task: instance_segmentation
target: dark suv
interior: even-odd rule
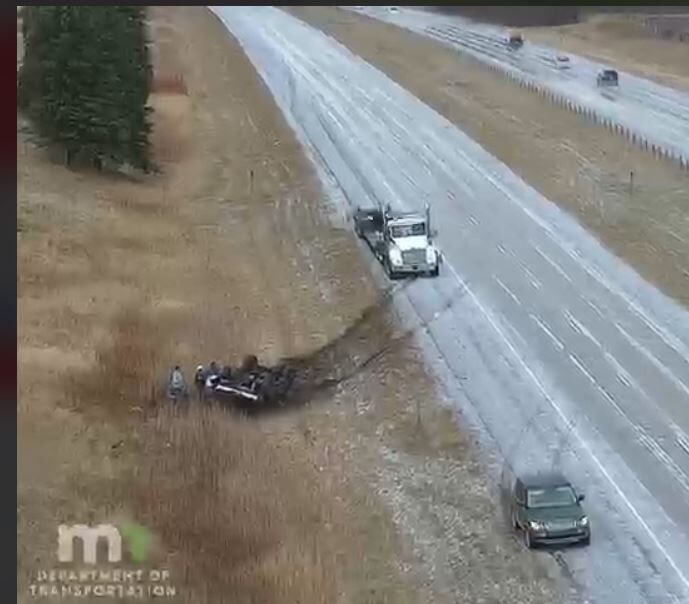
[[[571,484],[560,474],[551,473],[518,477],[510,491],[509,504],[511,522],[514,529],[523,532],[524,543],[529,549],[538,544],[560,544],[581,543],[587,546],[590,542],[590,528],[588,519],[581,505],[584,495],[577,495]]]
[[[596,82],[598,87],[617,87],[619,83],[618,71],[613,70],[609,69],[605,69],[598,73]]]

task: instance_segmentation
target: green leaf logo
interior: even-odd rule
[[[122,533],[125,537],[130,554],[134,562],[141,563],[145,561],[149,552],[151,541],[151,536],[149,530],[143,526],[136,523],[128,523],[122,527]]]

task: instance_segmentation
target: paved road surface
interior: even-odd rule
[[[571,66],[570,70],[559,70],[554,61],[559,51],[527,41],[519,51],[511,51],[505,43],[510,33],[507,29],[476,23],[457,17],[404,8],[391,12],[389,7],[353,7],[356,11],[405,28],[445,43],[484,62],[498,66],[523,80],[535,82],[580,106],[588,107],[599,115],[621,126],[689,163],[689,95],[621,71],[619,90],[596,88],[596,76],[601,69],[611,67],[569,53]]]
[[[463,413],[481,425],[489,445],[497,447],[515,469],[560,467],[585,491],[594,534],[591,547],[555,554],[579,597],[595,603],[689,602],[689,315],[602,248],[593,237],[437,113],[330,38],[277,9],[266,7],[215,7],[215,11],[246,50],[336,195],[344,193],[350,204],[390,203],[401,209],[420,208],[429,199],[445,257],[441,278],[415,281],[397,301],[405,320],[430,319],[429,328],[418,335],[429,361]]]

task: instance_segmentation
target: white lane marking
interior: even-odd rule
[[[506,250],[502,244],[498,243],[497,246],[497,248],[501,254],[505,255],[506,254]]]
[[[565,310],[563,314],[564,314],[565,318],[572,329],[577,333],[581,335],[582,333],[578,326],[577,322],[573,321],[573,318],[571,314],[566,310]]]
[[[587,298],[586,297],[585,302],[602,318],[604,318],[602,312],[598,306],[589,299]]]
[[[564,350],[564,344],[556,337],[548,326],[538,317],[536,315],[530,314],[530,317],[539,327],[550,339],[560,351]]]
[[[606,359],[612,365],[616,372],[616,375],[619,381],[624,385],[628,387],[632,387],[639,391],[638,386],[634,383],[630,375],[624,368],[617,360],[613,355],[606,351],[604,351],[604,355]]]
[[[570,353],[569,357],[577,367],[591,382],[601,394],[605,397],[615,410],[630,426],[633,431],[636,435],[637,441],[643,446],[657,459],[662,463],[683,489],[689,493],[689,479],[683,471],[671,457],[645,429],[631,420],[617,403],[614,398],[606,389],[596,382],[595,378],[580,360],[574,355]]]
[[[685,452],[689,454],[689,439],[685,436],[678,436],[677,439],[677,443]]]
[[[549,264],[564,278],[570,283],[572,283],[572,279],[566,273],[558,264],[543,252],[539,246],[532,244],[536,252]]]
[[[649,351],[640,343],[636,340],[617,322],[614,322],[615,326],[629,343],[640,352],[664,375],[673,382],[674,382],[677,387],[684,391],[685,394],[689,395],[689,387],[662,363]]]
[[[640,428],[637,438],[651,453],[655,457],[664,464],[679,483],[685,491],[689,492],[689,479],[679,466],[659,444]]]
[[[574,330],[588,339],[598,347],[602,350],[604,348],[599,341],[593,335],[584,324],[579,321],[567,310],[565,310],[564,313],[566,319],[570,325]]]
[[[596,386],[599,392],[612,404],[622,413],[621,409],[618,407],[616,402],[614,398],[604,387],[597,383],[596,382]],[[633,425],[636,431],[638,428],[631,420],[627,420]],[[625,414],[625,418],[627,417]]]
[[[570,359],[575,365],[589,380],[592,384],[596,385],[596,381],[592,374],[588,370],[583,364],[574,354],[571,353],[568,355]]]
[[[524,263],[520,263],[522,269],[526,275],[531,285],[537,290],[541,290],[541,283],[531,271]]]
[[[475,226],[479,225],[477,220],[473,215],[469,215],[469,219],[471,223]]]
[[[618,379],[626,386],[632,388],[638,392],[640,396],[648,402],[649,406],[655,408],[660,416],[662,421],[666,422],[671,430],[674,434],[678,445],[687,452],[689,453],[689,438],[685,432],[668,416],[667,412],[658,405],[637,383],[634,379],[621,365],[614,356],[606,351],[604,354],[606,358],[616,370]]]
[[[517,296],[496,276],[493,276],[493,278],[498,285],[508,294],[517,305],[521,306],[521,303]]]
[[[631,384],[626,376],[626,375],[620,373],[616,373],[616,375],[619,381],[624,385],[631,388]]]
[[[533,382],[543,397],[552,407],[565,425],[569,433],[574,435],[582,448],[589,456],[600,472],[608,481],[623,502],[677,575],[685,587],[689,589],[689,580],[678,566],[666,548],[660,541],[656,533],[648,524],[608,471],[591,447],[581,435],[575,424],[569,419],[562,409],[547,391],[545,387],[514,347],[501,328],[496,322],[491,313],[478,299],[474,292],[456,271],[452,265],[448,263],[447,266],[457,281],[465,290],[473,302],[483,314],[491,326],[500,337],[524,371]]]

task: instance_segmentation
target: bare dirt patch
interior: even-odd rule
[[[616,137],[584,119],[521,89],[439,43],[391,25],[351,12],[328,7],[296,7],[288,10],[340,41],[457,125],[470,136],[548,198],[573,215],[615,253],[634,267],[647,279],[685,305],[689,306],[689,272],[685,266],[689,254],[689,222],[686,211],[686,200],[689,193],[689,174],[663,161],[656,161],[620,137]],[[630,175],[633,171],[635,185],[630,188]]]
[[[663,23],[658,18],[642,14],[625,13],[621,14],[587,15],[581,23],[554,27],[529,27],[523,29],[525,37],[534,42],[549,45],[567,52],[583,55],[666,85],[689,91],[689,18],[676,15],[668,16]],[[658,35],[666,31],[673,32],[669,38],[663,38]]]
[[[549,603],[559,600],[546,563],[516,554],[519,547],[495,518],[494,505],[477,459],[439,402],[429,378],[404,339],[369,367],[299,410],[250,423],[216,411],[194,409],[187,415],[173,413],[151,397],[151,392],[175,361],[189,371],[200,361],[238,362],[248,351],[269,362],[285,356],[305,354],[340,336],[378,296],[350,232],[333,228],[326,215],[319,186],[304,154],[240,47],[206,9],[194,7],[151,8],[158,90],[151,102],[155,108],[154,146],[164,174],[139,182],[68,170],[50,162],[25,133],[18,133],[18,323],[19,375],[18,602],[29,602],[28,586],[38,570],[54,567],[56,528],[60,521],[92,523],[133,518],[154,530],[157,542],[150,564],[169,568],[181,602],[266,602],[408,603],[474,601],[483,593],[503,602],[520,581],[520,602]],[[343,354],[365,356],[389,343],[397,328],[384,311],[362,324]],[[427,542],[452,543],[428,566]],[[481,523],[479,531],[453,520],[457,513]],[[408,503],[422,515],[411,517],[398,513]],[[438,481],[434,489],[422,489],[423,481]],[[402,490],[391,499],[390,482]]]

